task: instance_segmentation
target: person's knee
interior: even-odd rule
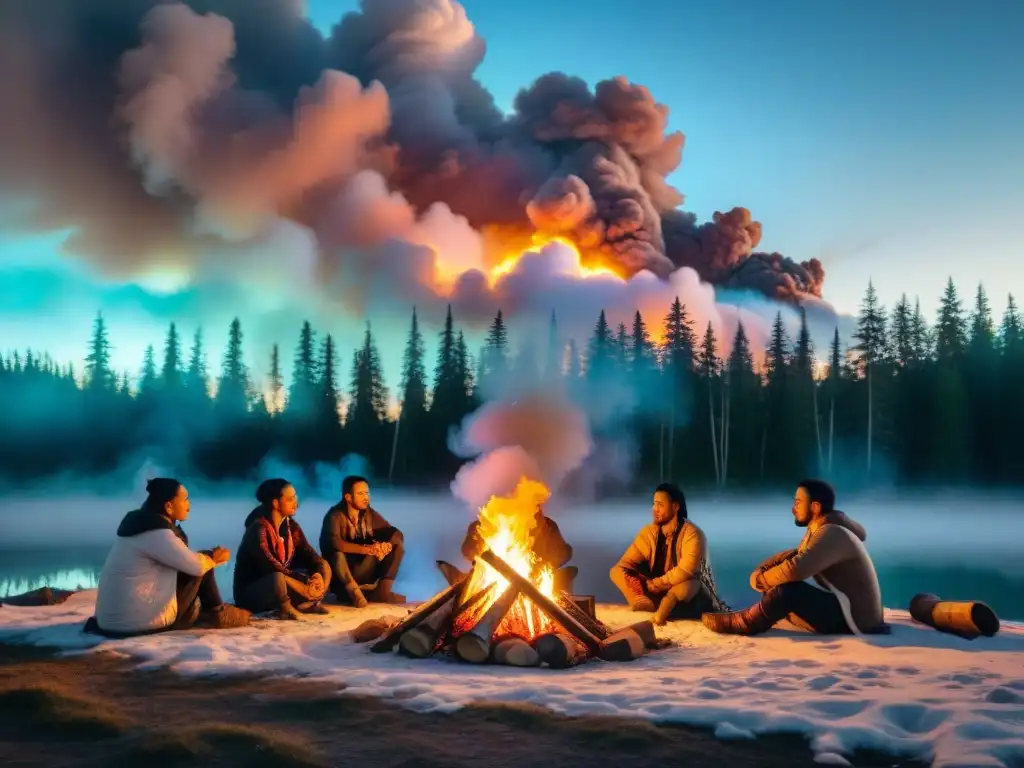
[[[270,575],[270,585],[275,598],[280,602],[285,602],[289,600],[288,591],[288,586],[286,578],[282,573],[278,572]]]
[[[334,573],[334,569],[329,561],[325,559],[322,565],[323,572],[322,576],[326,584],[330,584]]]
[[[396,528],[390,539],[393,549],[397,551],[404,551],[404,542],[405,544],[404,534]]]
[[[613,566],[609,571],[609,579],[615,584],[619,584],[622,582],[623,578],[622,570],[617,566]]]
[[[700,589],[700,584],[695,580],[687,580],[675,585],[670,588],[669,593],[679,602],[689,602],[697,595]]]

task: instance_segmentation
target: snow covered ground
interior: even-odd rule
[[[843,757],[860,746],[934,758],[934,766],[1006,766],[1024,760],[1024,624],[1006,622],[996,638],[965,641],[912,623],[904,611],[888,611],[894,634],[870,639],[816,637],[794,631],[776,630],[759,638],[717,637],[695,622],[678,622],[658,630],[678,645],[629,664],[590,663],[567,671],[472,666],[440,659],[418,660],[369,653],[366,646],[351,643],[346,631],[374,615],[405,613],[403,607],[373,607],[363,611],[333,606],[331,615],[300,623],[260,620],[244,630],[173,633],[123,641],[101,641],[80,631],[93,606],[94,592],[82,592],[56,608],[0,608],[0,642],[56,646],[77,652],[100,648],[137,658],[143,668],[166,667],[188,676],[251,672],[301,675],[334,682],[348,694],[389,698],[416,711],[449,711],[474,701],[528,702],[570,715],[597,714],[629,716],[713,727],[720,738],[748,738],[770,731],[806,732],[821,763],[847,764]],[[621,606],[600,606],[599,616],[610,625],[626,625],[639,618]]]

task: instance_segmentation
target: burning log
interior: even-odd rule
[[[508,636],[494,643],[492,656],[495,663],[521,667],[529,667],[538,666],[543,662],[537,650],[522,638],[517,636]]]
[[[576,621],[585,628],[599,640],[603,640],[612,634],[612,630],[595,617],[592,617],[586,612],[569,595],[561,593],[556,596],[556,603],[562,608]]]
[[[476,622],[472,628],[460,634],[455,643],[455,652],[462,660],[474,663],[484,663],[491,654],[492,639],[499,624],[515,602],[519,595],[519,590],[514,585],[507,588],[500,597],[491,604],[481,618]],[[497,586],[492,583],[491,587]]]
[[[459,587],[454,597],[417,625],[407,630],[402,634],[399,645],[400,650],[415,658],[425,658],[440,648],[444,643],[446,637],[453,629],[470,624],[473,620],[469,618],[484,600],[488,599],[493,590],[481,590],[467,599],[466,594],[472,582],[475,569],[467,576],[462,576],[463,580],[455,585]]]
[[[447,588],[413,610],[395,626],[387,632],[383,638],[369,648],[371,652],[382,653],[392,651],[399,642],[404,632],[415,627],[435,612],[454,599],[465,581],[465,579]]]
[[[441,644],[444,636],[451,624],[456,601],[454,599],[448,601],[430,616],[422,621],[419,625],[405,631],[401,636],[399,643],[399,650],[415,658],[424,658],[432,654]]]
[[[558,632],[552,632],[540,635],[535,639],[533,645],[541,661],[554,669],[563,669],[580,664],[588,660],[589,654],[587,647],[573,636]]]
[[[597,654],[602,641],[570,615],[566,610],[543,594],[534,584],[522,576],[491,550],[487,548],[478,557],[493,568],[510,583],[513,588],[524,595],[547,615],[584,644],[591,653]]]

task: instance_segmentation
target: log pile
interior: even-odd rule
[[[478,556],[470,573],[410,612],[369,648],[373,653],[399,652],[409,657],[424,658],[440,653],[473,664],[492,663],[527,667],[545,665],[553,669],[565,669],[596,658],[606,661],[632,661],[663,645],[655,637],[653,623],[645,621],[614,631],[596,618],[592,600],[578,600],[561,592],[551,599],[491,550],[486,550]],[[547,618],[543,631],[533,633],[528,621],[511,612],[522,596]],[[475,573],[487,564],[508,582],[503,589],[496,582],[469,595]]]

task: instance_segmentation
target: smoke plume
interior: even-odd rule
[[[20,231],[70,231],[66,250],[117,277],[137,277],[171,265],[200,281],[226,254],[256,250],[286,224],[309,231],[280,256],[277,276],[289,281],[298,263],[319,290],[310,300],[327,307],[363,310],[371,295],[427,305],[453,303],[468,320],[489,316],[499,304],[508,314],[565,296],[594,310],[601,292],[639,303],[672,281],[697,284],[690,277],[791,302],[822,295],[822,264],[756,252],[762,229],[746,209],[736,208],[702,224],[678,208],[684,198],[666,179],[681,163],[684,135],[667,131],[668,111],[647,89],[617,76],[590,89],[581,79],[553,72],[519,91],[512,114],[503,115],[475,75],[486,47],[456,0],[366,0],[325,38],[303,18],[302,3],[291,0],[191,0],[181,3],[152,0],[7,0],[0,9],[0,83],[0,222]],[[584,267],[614,273],[592,280],[550,248],[495,276],[494,268],[510,255],[557,237],[574,244]],[[249,266],[240,258],[232,271],[246,281]]]
[[[493,401],[485,405],[467,418],[458,434],[454,436],[452,448],[459,456],[476,459],[462,466],[452,484],[453,494],[474,508],[482,507],[493,496],[506,496],[512,492],[522,477],[540,481],[554,491],[570,473],[580,467],[594,447],[586,414],[559,394],[531,392],[519,397]]]

